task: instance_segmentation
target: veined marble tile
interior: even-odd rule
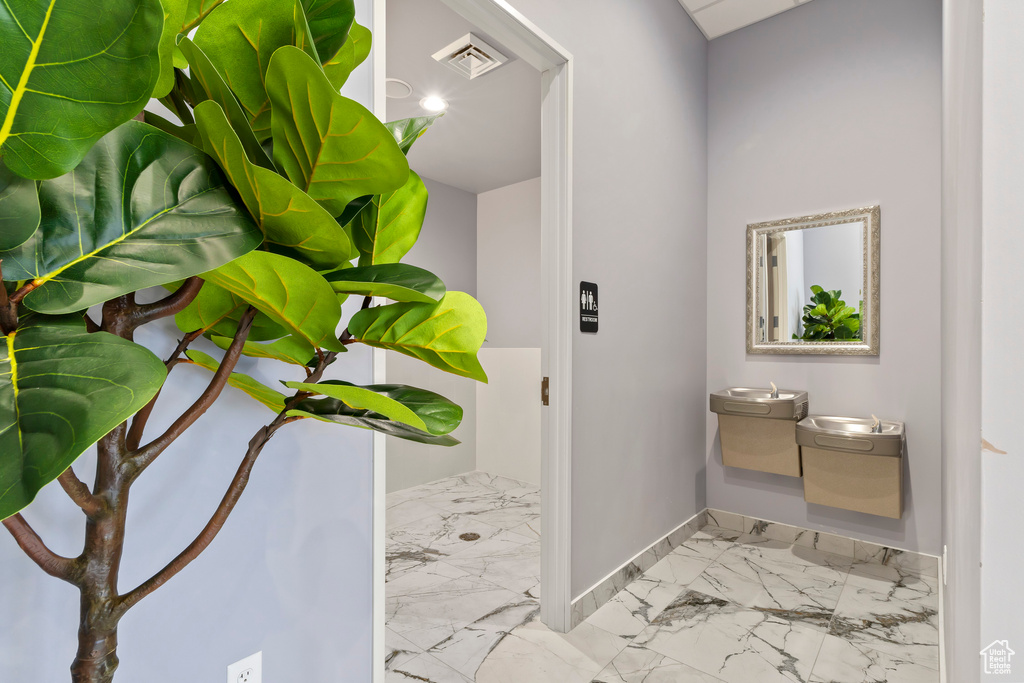
[[[679,546],[688,550],[712,560],[716,559],[724,552],[732,547],[737,539],[743,535],[739,532],[712,526],[705,526]]]
[[[902,597],[858,587],[855,582],[844,589],[830,626],[829,633],[847,640],[864,649],[872,649],[902,659],[906,659],[936,670],[939,666],[938,599],[935,593],[912,596],[902,593]]]
[[[439,513],[444,510],[426,502],[421,498],[416,498],[398,503],[386,509],[386,529],[392,529],[421,520]]]
[[[873,650],[863,649],[847,640],[827,635],[819,653],[810,678],[810,683],[939,683],[939,673],[912,661]]]
[[[690,584],[711,564],[712,560],[695,549],[688,546],[684,543],[644,572],[645,578],[653,579],[682,588]]]
[[[738,538],[733,546],[718,559],[735,556],[744,557],[755,563],[778,572],[796,573],[813,575],[835,580],[841,580],[856,562],[852,557],[831,553],[774,540],[761,536],[743,535]]]
[[[541,515],[539,506],[524,504],[512,504],[503,507],[499,506],[479,510],[463,509],[463,514],[470,515],[479,521],[506,530],[514,529],[525,524],[531,524],[539,529]]]
[[[541,533],[541,519],[539,515],[535,516],[531,514],[524,522],[508,529],[511,532],[530,539],[534,541],[539,541]]]
[[[717,561],[713,563],[689,586],[690,590],[734,603],[743,607],[754,608],[779,619],[826,631],[843,590],[844,577],[827,578],[815,575],[783,572],[742,555],[732,555],[728,551]]]
[[[639,577],[590,616],[585,621],[615,635],[629,638],[639,634],[683,591],[683,587],[644,577]]]
[[[854,558],[861,562],[879,564],[932,577],[937,577],[938,567],[938,558],[924,554],[900,550],[862,541],[855,541]]]
[[[481,663],[507,635],[515,629],[529,622],[538,616],[540,607],[535,600],[521,597],[499,607],[456,632],[430,649],[429,654],[473,680]]]
[[[388,583],[386,594],[386,622],[388,628],[420,648],[427,649],[448,638],[461,629],[506,603],[518,598],[515,592],[502,588],[442,562],[437,562],[428,566],[406,574]]]
[[[403,525],[388,529],[386,546],[387,578],[391,580],[409,571],[470,549],[480,544],[501,539],[504,543],[523,544],[530,542],[528,538],[504,531],[460,513],[439,512]]]
[[[478,668],[475,683],[589,683],[603,667],[593,660],[594,652],[584,652],[565,635],[552,632],[537,621],[516,629],[502,640]],[[590,648],[603,651],[608,642],[601,643],[589,642]]]
[[[846,586],[880,593],[896,599],[912,601],[921,601],[938,609],[938,578],[920,575],[903,569],[870,563],[858,563],[853,566],[847,578]]]
[[[385,683],[472,683],[472,680],[466,677],[427,654],[423,654],[397,667],[387,670],[385,677]]]
[[[724,529],[742,533],[746,533],[745,527],[744,515],[717,510],[708,509],[707,514],[707,520],[708,524]]]
[[[724,600],[691,591],[686,592],[675,601],[640,634],[633,644],[645,647],[729,683],[763,683],[804,682],[808,676],[825,633],[787,619],[780,619],[766,612],[746,609]]]
[[[809,548],[853,559],[855,552],[855,541],[848,537],[822,532],[801,529],[794,542],[796,546]]]
[[[540,580],[540,548],[539,543],[528,542],[522,543],[518,541],[523,537],[508,538],[515,535],[505,533],[447,558],[446,562],[476,577],[520,594],[533,588]]]
[[[386,652],[385,661],[385,669],[389,671],[394,668],[400,667],[421,654],[423,650],[389,629],[385,629],[385,648]]]
[[[624,650],[594,679],[593,683],[720,683],[720,679],[711,676],[643,647],[631,645]]]

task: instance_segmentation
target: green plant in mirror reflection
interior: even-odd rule
[[[815,285],[810,288],[812,293],[811,302],[804,307],[802,336],[794,334],[792,339],[814,341],[853,341],[862,339],[861,324],[861,316],[857,308],[849,306],[842,299],[842,290],[825,291],[821,286]]]

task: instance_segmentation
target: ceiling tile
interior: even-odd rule
[[[693,13],[721,0],[679,0],[690,13]]]
[[[708,37],[712,39],[770,17],[797,6],[796,0],[722,0],[693,13],[694,18]]]

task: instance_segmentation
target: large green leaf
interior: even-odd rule
[[[439,301],[446,293],[446,286],[436,275],[418,267],[404,264],[383,264],[385,265],[349,268],[326,274],[325,277],[336,292],[389,298],[395,301],[431,303]]]
[[[395,138],[401,150],[407,155],[413,145],[443,113],[430,116],[405,119],[384,124]],[[371,203],[374,198],[371,194],[356,199],[349,203],[342,214],[337,217],[338,223],[346,227],[359,216]]]
[[[407,155],[415,142],[444,114],[440,113],[435,115],[405,119],[387,123],[386,126],[393,135],[403,152]]]
[[[348,327],[354,339],[372,346],[396,351],[419,359],[449,373],[487,382],[487,377],[477,358],[477,353],[486,336],[487,324],[485,312],[476,300],[462,292],[448,292],[440,302],[434,304],[414,303],[399,303],[363,310],[353,316]]]
[[[339,51],[328,61],[323,63],[323,68],[325,73],[335,90],[340,90],[347,81],[354,69],[364,62],[369,55],[372,43],[371,31],[357,23],[353,23],[347,40]]]
[[[346,42],[355,17],[354,0],[301,0],[320,62],[326,64],[334,57]]]
[[[450,435],[435,435],[399,422],[392,421],[372,411],[355,409],[340,400],[332,398],[315,399],[311,398],[303,401],[286,414],[291,417],[309,418],[336,424],[342,424],[375,431],[399,438],[425,444],[449,447],[457,445],[461,442]]]
[[[284,409],[287,396],[266,386],[249,376],[242,373],[230,373],[227,383],[231,386],[244,392],[276,413],[280,412]],[[185,352],[191,362],[212,372],[219,370],[220,363],[206,353],[192,349]]]
[[[21,177],[13,173],[0,160],[0,250],[10,250],[26,242],[36,231],[40,222],[40,209],[36,182]]]
[[[301,35],[306,20],[298,0],[232,0],[215,8],[199,27],[193,38],[194,42],[211,60],[237,97],[257,138],[263,140],[270,137],[271,112],[265,81],[271,58],[279,48],[304,43],[312,54],[314,67],[319,71],[321,66],[314,61],[316,54],[311,38]]]
[[[287,180],[274,172],[252,164],[219,105],[211,100],[200,104],[195,110],[196,122],[206,152],[217,160],[266,236],[266,242],[285,248],[287,255],[293,255],[319,270],[335,269],[358,254],[347,233],[323,207]]]
[[[171,90],[175,83],[174,62],[174,56],[177,36],[180,32],[188,8],[189,0],[161,0],[164,12],[163,29],[158,48],[160,67],[159,76],[151,97],[159,99],[165,97]]]
[[[197,297],[184,309],[175,316],[175,323],[182,332],[189,333],[198,331],[204,334],[218,335],[231,338],[235,335],[242,318],[249,306],[245,300],[207,281]],[[253,321],[248,337],[249,341],[263,341],[280,339],[289,333],[280,325],[261,313],[257,313]]]
[[[204,279],[238,296],[282,326],[291,333],[307,341],[314,347],[337,351],[344,349],[335,335],[341,314],[340,304],[331,287],[321,275],[304,264],[287,257],[263,251],[255,251],[204,275]]]
[[[273,342],[265,343],[247,341],[243,348],[243,355],[251,357],[272,359],[300,366],[309,366],[318,359],[312,346],[306,341],[293,336],[288,336]],[[226,350],[232,342],[232,338],[220,336],[211,335],[210,339],[219,347]]]
[[[284,47],[274,53],[267,75],[266,82],[273,112],[272,123],[275,163],[293,182],[321,204],[334,216],[341,214],[349,202],[364,195],[390,192],[401,187],[409,177],[408,162],[390,133],[365,107],[337,93],[319,66],[298,48]]]
[[[201,147],[202,143],[198,135],[197,127],[193,124],[178,125],[150,111],[144,111],[143,116],[144,122],[189,144],[197,147]]]
[[[249,161],[262,167],[276,171],[272,162],[253,132],[249,124],[249,119],[221,75],[206,55],[187,37],[181,36],[178,44],[189,65],[192,83],[197,84],[196,93],[197,105],[206,100],[211,100],[219,104],[245,151]]]
[[[38,287],[23,300],[31,310],[52,314],[78,311],[120,295],[186,278],[213,269],[257,247],[263,236],[244,208],[232,196],[229,184],[214,161],[199,150],[145,123],[131,120],[111,132],[98,143],[72,173],[40,184],[41,226],[32,238],[16,249],[2,254],[4,277],[9,280],[34,280]]]
[[[458,427],[463,418],[463,409],[448,399],[433,392],[403,385],[379,385],[359,386],[337,380],[329,380],[314,384],[298,382],[284,382],[286,387],[339,400],[355,410],[369,410],[387,418],[436,435],[448,434]]]
[[[101,5],[87,0],[5,0],[0,6],[0,154],[11,171],[28,178],[41,179],[59,176],[75,167],[98,139],[142,110],[153,92],[160,70],[158,47],[162,32],[164,12],[159,0],[105,0]]]
[[[224,0],[188,0],[187,4],[188,6],[182,21],[182,25],[179,32],[187,34],[193,29],[199,26],[205,19],[217,6],[221,4]]]
[[[415,244],[419,237],[427,209],[428,193],[426,186],[418,175],[411,171],[408,180],[404,186],[392,192],[374,196],[370,205],[358,215],[352,226],[353,240],[360,253],[359,266],[365,266],[398,263]]]
[[[106,333],[87,333],[81,317],[34,317],[0,343],[0,519],[9,517],[28,505],[42,487],[55,479],[94,443],[145,405],[158,391],[167,375],[164,364],[146,348]]]

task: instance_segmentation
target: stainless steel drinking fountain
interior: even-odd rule
[[[801,458],[795,435],[796,423],[808,413],[808,397],[805,391],[779,390],[773,385],[771,389],[749,388],[731,388],[710,394],[710,410],[718,415],[723,464],[729,467],[735,467],[796,477],[801,477]]]
[[[876,419],[823,416],[809,416],[796,426],[796,438],[802,450],[804,494],[806,502],[899,519],[903,510],[903,461],[905,450],[905,428],[902,422]]]

